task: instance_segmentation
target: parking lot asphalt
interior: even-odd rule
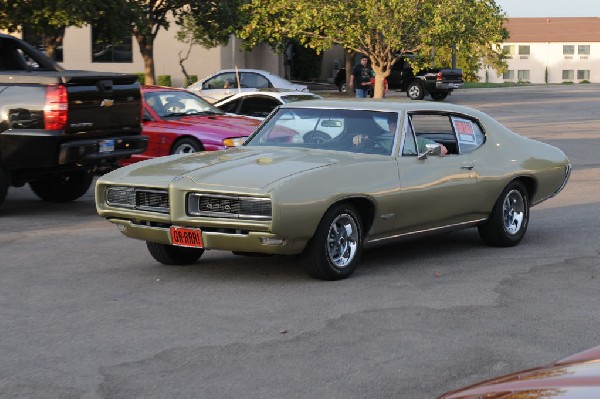
[[[111,225],[96,215],[92,191],[71,204],[48,204],[37,199],[27,187],[12,188],[0,212],[0,398],[403,398],[410,399],[433,398],[445,391],[485,379],[545,363],[599,344],[600,304],[600,184],[600,84],[563,86],[536,86],[496,89],[468,89],[455,92],[447,101],[481,109],[519,133],[557,146],[565,151],[575,165],[569,184],[560,195],[532,209],[529,229],[523,242],[515,248],[492,248],[484,245],[473,229],[366,251],[361,265],[352,278],[337,282],[312,281],[293,258],[257,258],[236,256],[226,252],[209,251],[197,265],[186,267],[159,266],[148,254],[143,242],[126,239]]]

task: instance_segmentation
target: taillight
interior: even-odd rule
[[[436,77],[436,81],[442,81],[442,73],[441,71],[437,73]]]
[[[52,86],[47,86],[46,91],[44,109],[44,126],[45,130],[64,130],[67,124],[68,112],[68,99],[66,87],[61,85],[50,85]]]

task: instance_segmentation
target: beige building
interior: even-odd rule
[[[600,83],[600,18],[594,17],[577,18],[510,18],[505,25],[510,34],[510,38],[504,43],[503,48],[508,57],[508,70],[503,74],[499,74],[493,69],[482,70],[480,74],[481,80],[493,83],[512,82],[548,83],[579,82],[585,82]]]

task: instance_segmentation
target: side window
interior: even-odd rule
[[[459,149],[461,154],[466,154],[470,153],[481,146],[485,141],[485,137],[479,125],[475,121],[455,116],[451,116],[452,123],[457,136]]]
[[[241,99],[237,99],[229,102],[218,107],[218,108],[227,113],[237,113],[238,107],[240,103]]]
[[[270,112],[280,104],[278,101],[272,98],[263,96],[258,96],[256,97],[248,97],[243,100],[242,105],[240,110],[240,114],[245,115],[259,117],[264,117],[268,116]]]
[[[408,118],[406,125],[405,123],[404,141],[402,149],[402,156],[414,156],[418,155],[417,146],[415,138],[414,132],[411,121],[411,118]]]
[[[425,145],[431,143],[437,143],[445,146],[449,155],[454,154],[459,154],[459,148],[452,124],[450,118],[447,114],[411,114],[410,116],[417,141],[417,145],[419,153],[425,152]]]
[[[235,73],[231,72],[226,72],[228,73],[223,73],[215,76],[204,83],[202,89],[223,89],[236,87],[235,82],[236,82]]]
[[[242,87],[262,89],[263,88],[268,88],[270,85],[268,80],[263,76],[255,73],[251,73],[245,72],[247,73],[242,73],[240,78]]]

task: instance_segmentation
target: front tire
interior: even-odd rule
[[[349,277],[354,271],[361,257],[363,236],[360,216],[355,207],[347,203],[341,203],[330,208],[323,217],[313,237],[308,244],[302,256],[305,270],[313,278],[330,281],[343,279]]]
[[[501,195],[498,199],[487,221],[478,227],[479,234],[483,241],[490,245],[501,247],[509,247],[517,245],[521,241],[525,234],[528,226],[529,216],[529,198],[527,190],[521,182],[511,182],[503,191]]]
[[[146,242],[147,247],[150,254],[154,259],[160,263],[167,265],[188,265],[197,262],[204,252],[204,249],[196,248],[191,248],[181,247],[165,244],[150,242]]]
[[[191,138],[184,138],[179,140],[174,144],[170,154],[186,154],[199,152],[204,150],[202,144],[196,140]]]
[[[407,95],[410,99],[415,100],[421,100],[425,97],[425,92],[423,86],[420,82],[416,81],[410,82],[407,88]]]
[[[30,182],[29,184],[33,192],[40,198],[46,201],[60,203],[73,201],[81,197],[87,192],[91,185],[93,179],[93,175],[86,171],[73,171],[49,176],[36,180]]]

